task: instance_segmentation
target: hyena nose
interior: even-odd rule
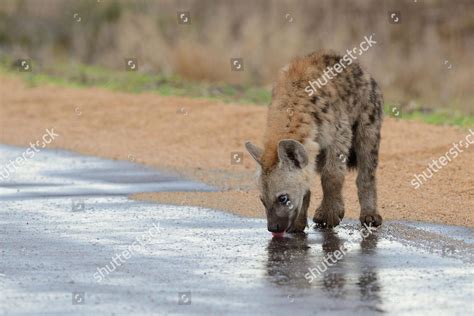
[[[282,231],[279,225],[280,224],[272,225],[268,224],[267,227],[268,231],[275,233],[278,233]]]

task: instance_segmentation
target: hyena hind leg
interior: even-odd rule
[[[378,226],[382,224],[382,218],[377,209],[376,168],[377,170],[379,152],[380,136],[380,122],[368,125],[363,122],[359,122],[359,127],[356,135],[355,148],[357,160],[357,165],[358,173],[356,181],[358,192],[358,196],[361,209],[360,214],[360,221],[362,225],[373,226]]]

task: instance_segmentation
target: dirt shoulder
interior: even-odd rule
[[[223,210],[246,216],[260,217],[265,215],[254,186],[254,162],[244,149],[244,141],[249,140],[259,143],[262,139],[265,123],[266,108],[261,106],[225,104],[215,101],[177,97],[164,97],[154,94],[127,94],[95,89],[72,89],[46,86],[30,88],[17,78],[0,77],[0,143],[26,146],[41,138],[47,128],[52,129],[60,135],[47,147],[68,149],[85,154],[121,160],[130,160],[152,166],[177,172],[182,175],[219,187],[223,192],[207,193],[164,193],[138,194],[133,198],[156,201],[160,203],[194,205]],[[415,174],[421,174],[432,160],[443,156],[456,143],[464,139],[469,132],[452,127],[443,127],[386,118],[383,128],[379,175],[379,206],[384,219],[416,220],[474,227],[474,145],[460,152],[458,156],[437,172],[417,190],[410,184]],[[358,218],[359,208],[355,183],[355,173],[348,173],[344,190],[347,218]],[[322,196],[318,183],[319,179],[315,179],[310,210],[314,211]],[[241,163],[232,163],[231,156],[234,152],[243,154]]]

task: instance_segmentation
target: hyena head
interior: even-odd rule
[[[282,232],[286,231],[290,232],[294,230],[296,222],[300,214],[304,214],[304,225],[306,225],[306,212],[309,206],[310,198],[310,179],[308,161],[308,156],[304,146],[299,141],[289,139],[279,141],[277,150],[278,162],[269,167],[262,160],[263,150],[254,145],[249,142],[246,143],[246,147],[250,154],[257,162],[260,168],[258,183],[261,196],[259,196],[266,210],[267,222],[267,227],[270,232]]]

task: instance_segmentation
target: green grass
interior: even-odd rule
[[[166,96],[180,96],[221,100],[228,103],[254,104],[267,105],[271,102],[271,91],[266,88],[240,85],[233,85],[222,83],[205,83],[186,80],[177,76],[167,76],[159,74],[150,74],[132,71],[116,71],[94,66],[80,64],[68,65],[56,65],[52,68],[41,68],[33,66],[33,72],[19,72],[16,67],[11,67],[12,63],[2,60],[0,64],[0,73],[8,75],[16,74],[20,76],[32,87],[48,84],[52,84],[67,87],[81,88],[86,87],[98,87],[112,90],[132,93],[153,92]],[[453,113],[442,109],[430,111],[423,111],[419,110],[406,113],[402,110],[399,115],[394,115],[392,106],[386,105],[385,110],[387,116],[392,116],[403,119],[415,120],[437,125],[451,125],[466,128],[474,127],[474,116],[465,115],[457,112]]]
[[[425,114],[418,112],[413,112],[406,116],[407,118],[420,120],[430,124],[441,125],[452,125],[464,127],[468,128],[469,127],[474,127],[474,116],[463,115],[460,113],[451,114],[449,113],[444,113],[441,111],[429,114]]]
[[[460,112],[456,112],[448,111],[446,109],[420,110],[416,110],[408,112],[403,111],[403,109],[399,111],[394,110],[394,106],[385,105],[385,112],[387,116],[390,116],[395,118],[419,121],[434,125],[449,125],[456,126],[464,128],[469,128],[474,127],[474,116],[464,114]]]
[[[47,68],[37,69],[34,64],[31,72],[18,72],[15,68],[7,67],[5,63],[0,63],[0,72],[5,73],[17,73],[24,78],[28,85],[32,87],[47,84],[53,84],[62,86],[79,88],[84,87],[96,87],[132,93],[153,92],[166,96],[175,96],[198,97],[221,100],[227,102],[240,103],[269,104],[271,99],[271,92],[267,89],[247,86],[212,83],[195,82],[183,79],[177,76],[168,76],[144,73],[133,71],[116,71],[98,67],[78,64],[70,65],[57,65],[52,68]]]

